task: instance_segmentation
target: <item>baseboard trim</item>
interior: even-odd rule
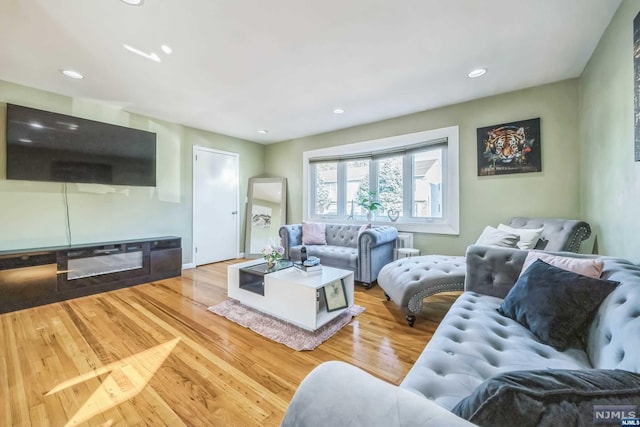
[[[196,268],[196,267],[195,263],[187,263],[182,265],[182,270],[184,270]]]

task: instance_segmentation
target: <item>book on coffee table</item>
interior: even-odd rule
[[[320,264],[315,265],[311,266],[307,266],[302,263],[294,263],[293,265],[295,270],[302,273],[309,274],[321,274],[322,272],[322,265]]]

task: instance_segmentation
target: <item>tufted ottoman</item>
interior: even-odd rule
[[[378,276],[378,285],[383,289],[388,300],[390,299],[407,311],[406,318],[409,326],[413,326],[416,319],[416,314],[421,311],[424,298],[440,292],[463,291],[466,270],[465,263],[465,257],[459,256],[427,255],[400,259],[383,267]]]

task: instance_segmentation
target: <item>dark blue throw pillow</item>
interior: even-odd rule
[[[599,414],[597,410],[599,406],[606,405],[605,409],[614,405],[617,410],[625,408],[635,413],[626,416],[637,416],[637,406],[640,401],[640,374],[619,370],[584,369],[586,370],[552,370],[514,371],[498,375],[483,382],[472,394],[461,401],[452,409],[453,413],[475,424],[482,426],[536,427],[547,426],[585,426],[600,425],[606,422],[621,425],[619,420],[606,419],[607,413]]]
[[[579,341],[585,326],[601,303],[615,288],[620,283],[580,275],[551,265],[541,260],[537,260],[522,274],[497,311],[501,314],[516,321],[531,331],[542,342],[562,351]]]

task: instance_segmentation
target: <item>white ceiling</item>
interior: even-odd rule
[[[0,0],[0,79],[71,96],[86,98],[121,106],[124,110],[262,143],[280,141],[339,129],[514,90],[579,76],[621,0],[271,0],[146,0],[142,6],[130,6],[119,0]],[[160,64],[128,52],[122,47],[123,43],[160,56]],[[86,75],[84,80],[70,80],[58,71],[69,67]],[[487,67],[488,73],[479,79],[468,79],[465,74],[477,67]],[[160,44],[167,44],[174,50],[170,56],[160,51]],[[332,114],[335,107],[347,110],[343,115]],[[258,134],[257,129],[269,129],[269,134]]]

